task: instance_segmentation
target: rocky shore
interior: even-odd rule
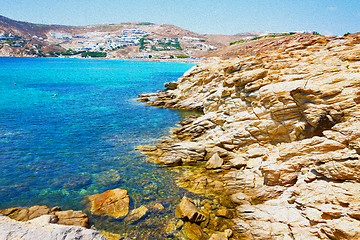
[[[89,229],[90,223],[88,216],[81,211],[75,211],[71,210],[63,211],[58,207],[55,207],[50,210],[47,206],[34,206],[29,208],[25,207],[18,207],[2,210],[0,210],[0,239],[8,240],[13,239],[70,239],[105,240],[105,237],[95,230]]]
[[[192,165],[178,184],[195,192],[213,196],[215,202],[198,204],[197,217],[186,217],[188,223],[181,228],[184,233],[191,226],[199,228],[184,236],[189,239],[360,239],[360,180],[359,176],[360,132],[360,38],[357,33],[346,37],[334,38],[316,36],[297,42],[294,35],[286,48],[257,51],[253,54],[246,54],[227,60],[219,59],[193,67],[175,82],[165,84],[166,90],[150,94],[142,94],[140,100],[152,106],[203,111],[204,115],[183,120],[178,128],[174,129],[171,136],[155,146],[145,146],[140,149],[155,161],[166,166]],[[224,234],[229,227],[232,234]],[[204,220],[191,222],[191,218]]]

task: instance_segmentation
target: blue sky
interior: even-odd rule
[[[36,23],[72,25],[85,25],[107,23],[117,23],[137,21],[145,21],[160,24],[172,24],[198,33],[219,34],[233,34],[251,31],[261,31],[278,32],[302,30],[314,30],[326,35],[341,35],[347,32],[360,32],[360,0],[245,0],[130,0],[26,0],[0,0],[0,15],[18,20]]]

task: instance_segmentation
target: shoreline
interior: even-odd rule
[[[109,60],[114,60],[133,61],[146,61],[153,62],[151,61],[158,62],[171,62],[186,63],[199,64],[206,60],[189,59],[185,60],[186,59],[165,59],[141,58],[136,58],[132,59],[128,58],[129,59],[121,58],[100,58],[102,57],[97,58],[93,58],[89,57],[85,58],[81,57],[47,57],[29,56],[0,56],[0,57],[17,58],[41,58],[60,59],[90,59]]]

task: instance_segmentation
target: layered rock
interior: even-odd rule
[[[56,223],[58,224],[65,225],[78,226],[88,228],[90,227],[90,221],[88,217],[84,212],[80,211],[66,210],[68,211],[62,211],[60,207],[55,207],[50,210],[47,206],[34,206],[30,207],[18,207],[0,210],[0,214],[11,218],[18,221],[28,221],[39,217],[45,215],[49,215],[54,217],[52,223]]]
[[[358,175],[360,146],[360,80],[360,38],[357,34],[349,37],[334,38],[314,37],[286,49],[271,51],[258,51],[257,55],[245,56],[227,60],[216,60],[193,67],[167,89],[151,96],[147,105],[198,110],[203,111],[203,116],[183,121],[180,127],[174,130],[172,138],[165,140],[154,149],[141,149],[158,162],[166,165],[195,164],[209,170],[196,170],[179,182],[196,192],[216,193],[226,195],[233,204],[238,205],[236,213],[234,232],[253,239],[358,239],[360,232],[358,189],[360,189],[360,179]]]

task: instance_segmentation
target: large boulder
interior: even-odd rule
[[[108,190],[103,193],[99,194],[95,194],[87,197],[90,202],[90,210],[93,214],[97,214],[99,215],[104,214],[116,218],[123,218],[128,214],[129,210],[129,204],[130,200],[126,190],[123,190],[118,188],[116,189]]]
[[[201,222],[206,220],[206,216],[196,207],[194,203],[191,199],[184,196],[181,201],[176,210],[176,217],[178,218],[185,219],[191,222],[198,223],[196,222]]]

